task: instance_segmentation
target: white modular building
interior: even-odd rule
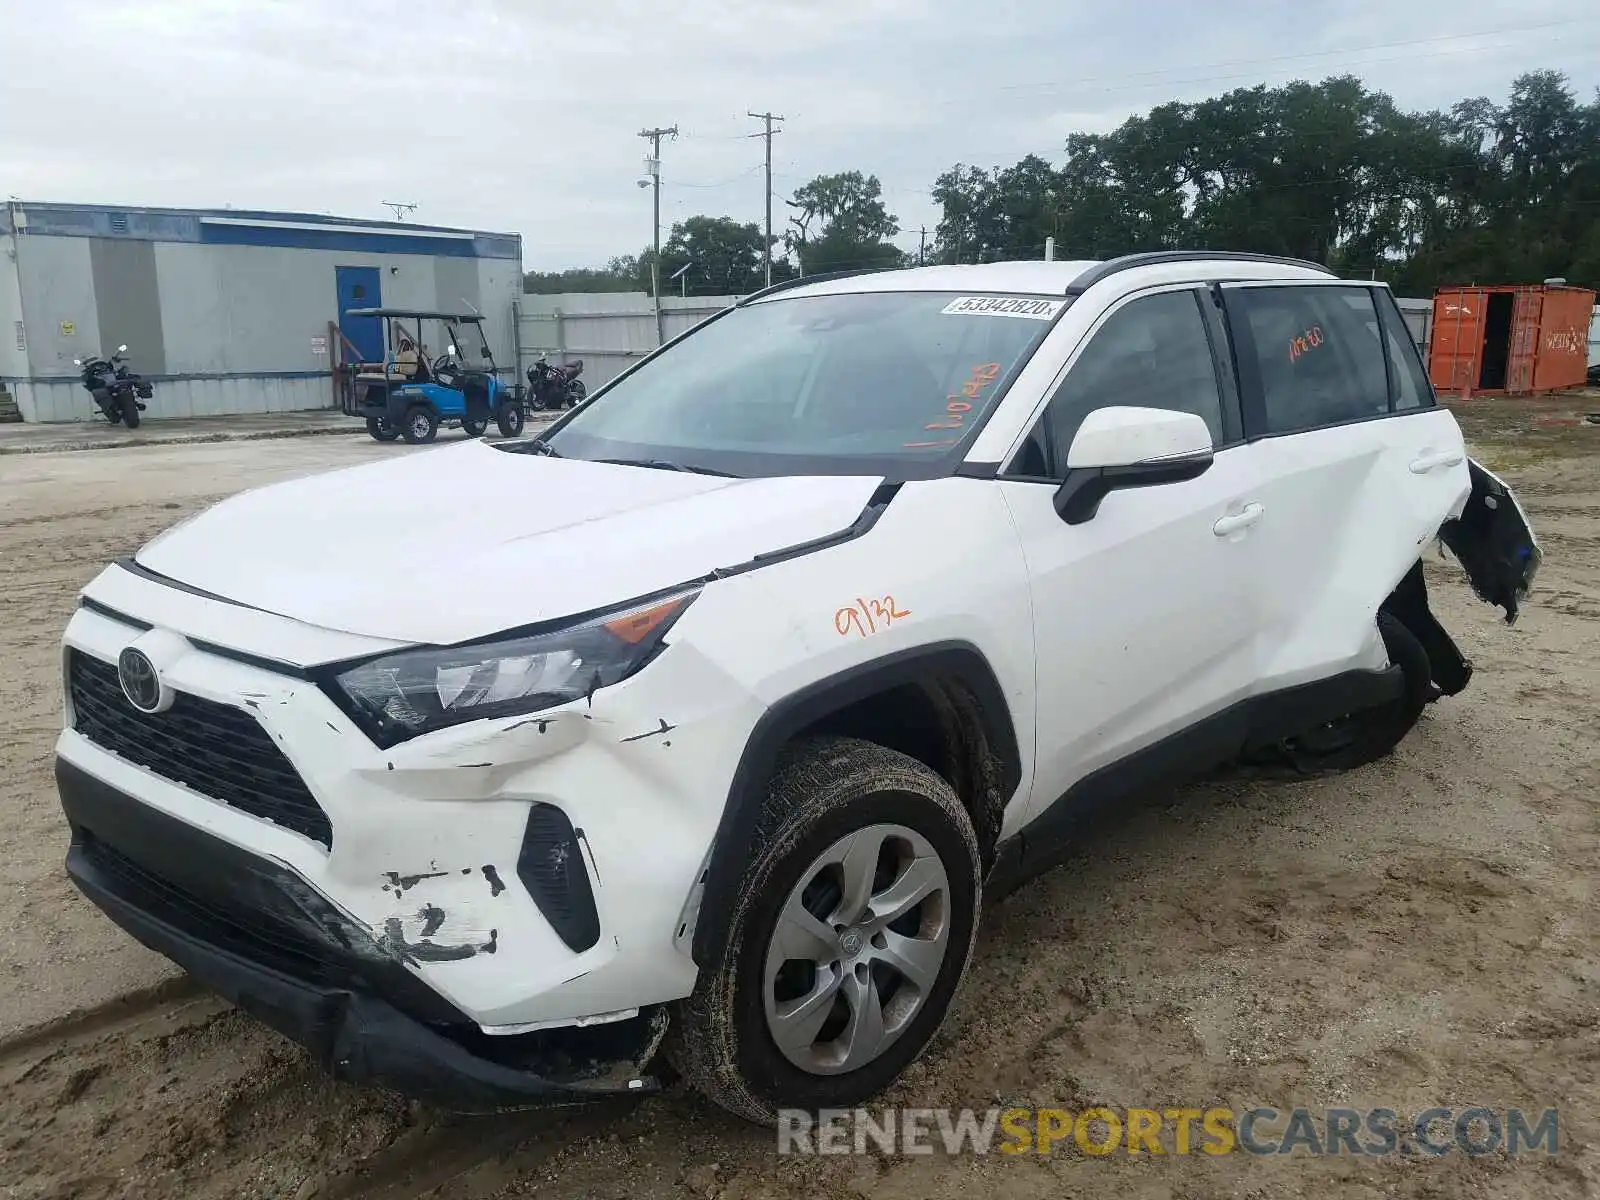
[[[483,313],[485,334],[508,384],[517,366],[515,312],[522,285],[520,236],[416,224],[256,211],[161,209],[10,201],[0,206],[0,390],[9,391],[25,422],[83,421],[96,416],[94,403],[80,385],[73,359],[126,346],[130,368],[155,384],[146,419],[317,409],[336,405],[335,365],[382,355],[380,321],[347,315],[350,310],[383,306]]]

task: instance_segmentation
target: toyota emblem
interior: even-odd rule
[[[163,708],[164,690],[154,664],[143,651],[131,646],[122,650],[118,659],[118,677],[124,696],[133,707],[145,713],[155,713]]]

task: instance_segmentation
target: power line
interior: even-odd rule
[[[748,112],[748,117],[764,121],[764,132],[750,136],[763,138],[765,145],[765,235],[764,249],[765,285],[771,286],[772,255],[772,140],[775,133],[774,122],[781,122],[785,119],[770,112]]]
[[[668,181],[673,187],[682,188],[705,189],[714,189],[729,186],[746,178],[758,171],[762,170],[762,164],[758,163],[735,175],[723,180],[711,182],[689,182],[677,180]],[[749,135],[740,135],[741,139]]]

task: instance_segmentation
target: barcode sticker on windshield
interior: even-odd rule
[[[1050,321],[1065,307],[1065,301],[1009,297],[988,297],[975,296],[958,298],[941,310],[943,315],[993,315]]]

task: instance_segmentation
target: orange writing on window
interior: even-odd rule
[[[992,362],[974,365],[967,380],[962,384],[960,393],[948,395],[944,413],[939,420],[926,424],[925,429],[931,431],[963,429],[969,413],[974,409],[976,401],[981,400],[984,390],[1001,374],[1001,364]],[[904,443],[905,448],[919,448],[953,444],[959,439],[955,437],[943,440],[908,442]]]
[[[1296,361],[1303,355],[1320,346],[1324,343],[1323,333],[1319,325],[1314,325],[1301,334],[1295,336],[1290,339],[1289,350],[1289,358],[1291,363]]]

